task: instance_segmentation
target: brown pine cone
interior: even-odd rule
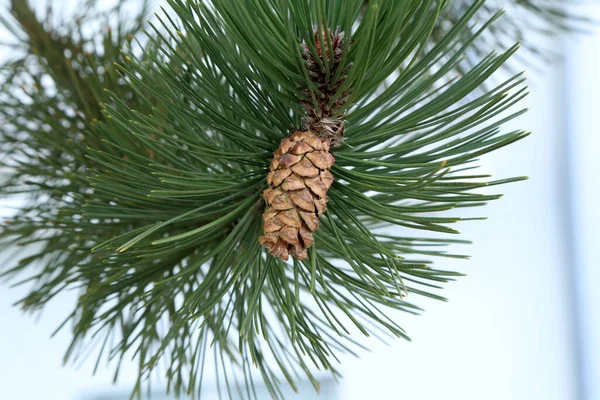
[[[319,228],[318,217],[326,211],[327,192],[333,182],[333,176],[329,171],[334,162],[334,158],[329,152],[330,145],[328,140],[320,139],[311,131],[295,132],[290,138],[283,139],[273,158],[267,178],[270,188],[264,191],[264,198],[267,204],[267,208],[263,215],[264,223],[264,235],[259,238],[260,244],[276,257],[287,260],[290,254],[298,259],[307,258],[307,249],[314,243],[313,232]]]

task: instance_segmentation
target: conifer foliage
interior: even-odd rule
[[[543,43],[540,38],[558,37],[562,33],[578,31],[591,27],[593,22],[584,15],[583,6],[591,2],[576,0],[487,0],[477,13],[477,18],[485,21],[498,12],[503,10],[508,14],[501,23],[491,25],[489,30],[481,35],[481,40],[475,43],[470,52],[474,63],[476,59],[475,55],[481,56],[487,53],[489,47],[501,47],[520,41],[524,47],[507,65],[511,70],[524,67],[538,69],[559,58],[559,54],[552,43]],[[471,0],[453,0],[442,12],[441,16],[432,36],[434,42],[442,38],[472,4]],[[478,25],[473,23],[471,30],[477,29]],[[473,65],[467,62],[465,68],[469,68]]]
[[[125,18],[118,6],[93,38],[80,33],[83,19],[74,19],[68,30],[39,22],[26,1],[12,0],[13,19],[2,20],[29,51],[24,58],[8,63],[3,69],[0,105],[3,196],[25,195],[27,202],[2,228],[0,238],[7,251],[19,246],[12,263],[4,264],[3,276],[13,282],[32,285],[30,294],[18,303],[25,311],[41,310],[62,290],[75,289],[80,294],[61,329],[71,329],[74,338],[65,359],[72,361],[96,346],[99,360],[112,360],[114,366],[134,356],[139,367],[138,395],[150,373],[165,377],[172,392],[198,394],[202,390],[204,365],[212,358],[225,395],[254,398],[255,381],[264,382],[274,398],[281,398],[281,385],[308,378],[318,390],[317,368],[338,375],[337,355],[361,350],[359,335],[408,337],[391,311],[417,312],[420,295],[440,299],[440,285],[460,274],[444,270],[443,257],[464,257],[447,252],[446,245],[459,242],[455,224],[466,219],[453,214],[457,208],[480,206],[501,196],[480,190],[522,178],[493,179],[476,171],[478,157],[525,138],[526,131],[501,131],[502,124],[522,113],[517,103],[528,93],[519,74],[486,91],[480,88],[517,50],[516,44],[499,53],[490,48],[465,70],[464,58],[501,15],[495,14],[473,31],[471,21],[485,2],[473,1],[441,36],[431,38],[450,2],[443,0],[266,0],[171,0],[141,35],[145,9],[134,19]]]

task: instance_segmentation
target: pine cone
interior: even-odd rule
[[[270,188],[264,191],[264,198],[267,204],[267,208],[263,215],[264,223],[264,236],[259,237],[259,242],[274,256],[287,261],[290,254],[298,259],[307,258],[307,249],[314,243],[313,234],[319,227],[318,217],[326,211],[327,192],[333,182],[333,176],[329,171],[334,162],[334,158],[329,152],[330,145],[328,140],[319,138],[311,131],[295,132],[290,138],[283,139],[273,158],[267,178]]]

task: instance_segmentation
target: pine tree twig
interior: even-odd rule
[[[0,152],[8,177],[0,183],[0,195],[27,194],[28,203],[0,231],[0,245],[9,250],[16,242],[31,253],[3,266],[3,277],[33,285],[28,295],[18,303],[26,311],[40,311],[64,290],[77,289],[81,295],[60,328],[70,325],[73,338],[64,360],[75,363],[94,345],[100,350],[97,362],[112,361],[117,376],[121,362],[133,358],[140,371],[133,395],[139,397],[150,376],[161,371],[169,389],[177,395],[203,393],[205,367],[215,366],[222,392],[255,399],[258,382],[264,383],[273,399],[282,399],[281,386],[307,379],[318,389],[317,370],[339,376],[337,361],[340,353],[360,354],[364,346],[361,336],[409,338],[401,326],[403,313],[417,314],[420,296],[443,300],[441,286],[461,274],[436,267],[448,258],[466,258],[448,249],[465,241],[456,238],[458,224],[473,218],[457,216],[500,197],[489,190],[524,178],[495,179],[475,171],[480,157],[523,139],[529,132],[501,130],[505,123],[523,114],[518,103],[528,94],[522,75],[516,75],[488,89],[480,89],[516,54],[518,44],[496,50],[478,41],[499,23],[496,12],[474,30],[471,25],[486,3],[475,0],[439,37],[431,38],[448,6],[448,1],[390,0],[265,1],[261,0],[168,0],[170,9],[148,24],[141,51],[133,50],[126,33],[140,35],[139,17],[128,26],[117,11],[109,21],[133,28],[97,31],[99,46],[87,55],[76,25],[61,35],[36,17],[27,3],[12,1],[14,15],[28,35],[30,60],[6,65],[0,100]],[[263,195],[281,190],[291,202],[267,200],[269,208],[284,204],[283,215],[266,212]],[[284,221],[288,240],[265,229]],[[54,92],[42,84],[44,73],[53,77]],[[291,259],[285,260],[282,243]]]
[[[78,56],[84,54],[81,46],[74,43],[71,38],[57,35],[57,33],[47,31],[37,19],[35,13],[27,0],[11,0],[11,11],[27,35],[29,40],[30,51],[42,58],[47,69],[57,84],[68,89],[72,96],[78,108],[84,111],[86,116],[90,121],[102,119],[101,106],[94,91],[90,88],[87,81],[81,77],[79,69],[73,66],[78,64]],[[71,58],[66,55],[71,54]]]

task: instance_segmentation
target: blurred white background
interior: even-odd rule
[[[563,48],[566,60],[533,79],[530,96],[525,102],[530,112],[506,128],[523,128],[534,132],[528,139],[484,158],[484,168],[498,178],[528,174],[531,180],[499,188],[505,198],[476,211],[489,217],[489,221],[464,223],[460,228],[467,239],[474,240],[474,245],[462,250],[473,256],[470,261],[442,260],[444,269],[458,270],[469,275],[447,286],[448,304],[418,299],[416,303],[427,309],[421,317],[398,316],[414,342],[395,341],[389,346],[370,340],[372,352],[363,354],[360,359],[344,358],[342,370],[345,376],[335,398],[342,400],[389,399],[533,400],[600,399],[600,291],[593,289],[600,282],[599,257],[595,244],[600,243],[600,213],[597,206],[600,193],[596,164],[600,147],[600,75],[600,32],[566,38],[553,44],[558,48]],[[92,378],[93,361],[77,367],[62,365],[62,356],[70,341],[67,330],[50,339],[50,335],[71,308],[76,295],[65,293],[39,318],[27,317],[11,306],[25,291],[0,286],[0,400],[76,400],[113,392],[126,393],[136,378],[134,365],[124,365],[116,389],[112,387],[112,370],[103,368]]]

